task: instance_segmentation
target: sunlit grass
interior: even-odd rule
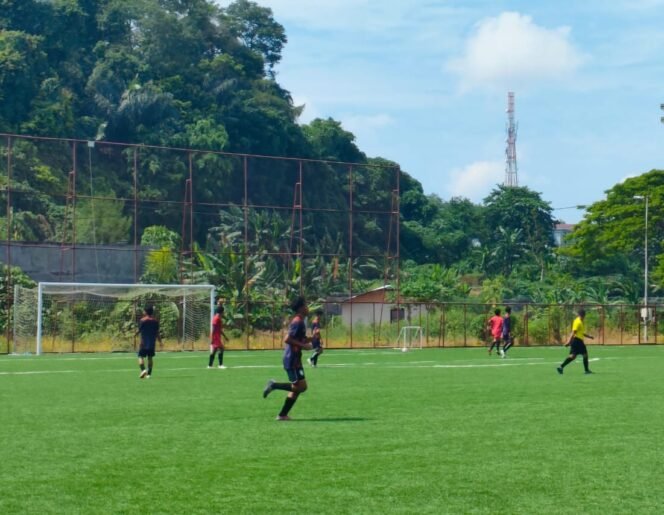
[[[267,379],[285,380],[279,352],[226,352],[227,370],[208,370],[206,353],[159,353],[152,379],[141,380],[132,354],[19,357],[0,357],[0,400],[2,404],[0,463],[0,513],[654,513],[661,512],[661,465],[664,455],[659,439],[664,420],[661,366],[664,350],[658,347],[591,347],[593,375],[584,376],[580,364],[571,364],[560,377],[554,367],[566,356],[563,348],[517,348],[503,361],[481,349],[422,350],[403,353],[391,350],[326,351],[318,368],[305,370],[310,387],[292,410],[293,422],[275,422],[285,394],[276,390],[265,401],[260,394]]]

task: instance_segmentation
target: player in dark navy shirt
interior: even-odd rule
[[[313,367],[317,367],[318,359],[323,352],[321,337],[321,328],[320,317],[322,313],[321,311],[317,311],[315,316],[311,324],[312,338],[311,342],[312,344],[313,352],[311,356],[308,360],[309,364],[313,366]]]
[[[511,307],[507,306],[505,309],[505,314],[503,318],[502,333],[503,347],[503,351],[502,358],[506,357],[506,354],[513,344],[512,330]]]
[[[282,409],[277,417],[277,420],[290,420],[288,414],[299,396],[307,390],[307,385],[302,364],[302,349],[311,349],[311,338],[306,336],[306,326],[304,320],[309,311],[304,297],[299,297],[291,303],[291,308],[295,314],[289,326],[288,332],[284,341],[285,347],[283,359],[283,365],[289,379],[290,383],[278,383],[273,380],[269,380],[263,392],[264,399],[274,390],[283,390],[289,392],[286,398]]]
[[[142,379],[151,377],[153,366],[153,358],[155,354],[156,342],[158,341],[161,346],[162,342],[159,332],[159,322],[153,317],[154,311],[153,306],[146,306],[143,311],[144,315],[139,322],[139,327],[136,335],[140,335],[141,339],[138,354],[138,361],[141,372],[139,377]],[[146,371],[144,359],[147,357],[148,361],[148,367]]]

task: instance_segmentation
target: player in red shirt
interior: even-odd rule
[[[224,307],[219,304],[215,310],[215,314],[212,320],[211,337],[210,352],[208,368],[212,368],[213,366],[215,354],[218,354],[219,363],[218,368],[223,369],[227,368],[223,365],[224,343],[227,338],[223,330],[223,317]]]
[[[500,309],[495,309],[494,316],[489,319],[488,324],[488,328],[492,336],[492,341],[491,345],[488,351],[490,355],[495,345],[499,355],[504,357],[504,352],[500,348],[501,336],[502,338],[503,321]]]

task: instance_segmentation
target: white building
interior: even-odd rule
[[[426,304],[405,301],[401,298],[397,304],[396,299],[388,300],[388,292],[395,290],[392,286],[387,285],[354,296],[341,302],[341,310],[343,325],[348,326],[360,324],[369,326],[390,322],[395,322],[399,319],[408,321],[413,325],[419,325],[420,318],[425,319],[427,312]]]

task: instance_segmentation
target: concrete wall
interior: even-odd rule
[[[9,246],[5,242],[0,244],[0,262],[19,267],[35,281],[66,282],[135,283],[141,275],[146,255],[152,249],[140,246],[135,253],[133,246],[91,246],[79,245],[74,248],[68,247],[64,249],[59,245],[38,244],[40,246],[16,243]]]

